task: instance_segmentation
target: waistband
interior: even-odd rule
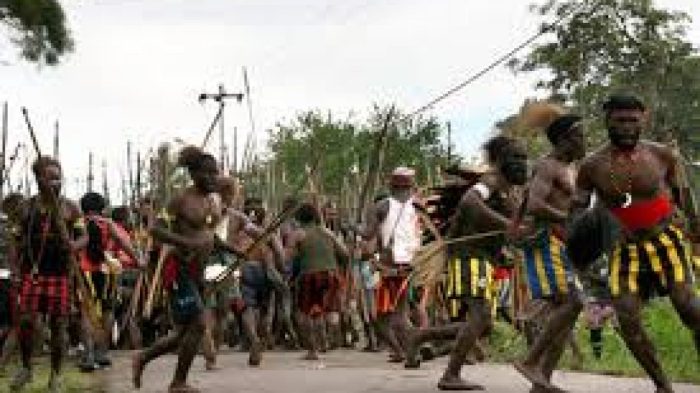
[[[635,233],[652,229],[667,220],[673,212],[673,206],[669,198],[664,193],[655,198],[645,201],[637,202],[627,207],[610,208],[611,213],[619,220],[628,231]]]

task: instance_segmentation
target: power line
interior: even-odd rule
[[[558,25],[566,19],[582,9],[585,3],[581,3],[578,7],[573,8],[570,13],[564,14],[560,16],[550,24],[544,26],[535,34],[516,47],[497,59],[493,62],[467,79],[443,93],[406,116],[409,119],[414,117],[431,108],[440,102],[453,95],[466,87],[514,56],[515,54],[531,44],[545,34],[553,30]]]

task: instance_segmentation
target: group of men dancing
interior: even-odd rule
[[[437,387],[442,390],[484,390],[483,386],[462,378],[461,371],[472,355],[483,351],[480,343],[492,329],[498,294],[494,293],[494,273],[505,259],[514,261],[531,299],[547,305],[547,313],[525,356],[514,367],[533,384],[531,392],[561,392],[551,379],[584,305],[586,289],[578,278],[596,261],[607,260],[609,277],[606,287],[625,343],[656,386],[656,393],[670,393],[674,391],[641,324],[641,309],[651,295],[667,295],[700,349],[700,300],[694,292],[693,252],[688,235],[700,235],[697,217],[679,221],[679,158],[672,148],[642,139],[649,113],[641,101],[630,95],[611,96],[602,108],[609,141],[587,156],[584,120],[579,116],[556,111],[541,125],[552,148],[529,169],[529,156],[521,141],[501,134],[483,144],[488,170],[462,181],[462,194],[439,223],[416,192],[415,172],[402,166],[391,173],[388,196],[378,198],[361,225],[344,226],[314,199],[288,198],[279,216],[270,220],[260,202],[241,203],[242,189],[235,179],[222,175],[214,156],[191,146],[180,151],[177,164],[187,170],[192,181],[159,209],[143,209],[134,226],[128,209],[114,209],[111,220],[103,215],[107,203],[98,193],[87,193],[77,204],[61,196],[61,166],[54,158],[40,157],[33,166],[39,193],[25,202],[15,195],[3,200],[6,265],[10,279],[3,287],[0,336],[7,344],[13,336],[21,355],[21,366],[10,384],[16,391],[32,380],[32,358],[41,321],[50,329],[50,392],[61,392],[61,373],[70,316],[77,313],[82,351],[81,369],[89,370],[110,365],[107,351],[113,344],[116,276],[135,271],[131,295],[122,299],[122,319],[116,326],[120,333],[134,325],[135,308],[160,309],[170,330],[150,340],[133,339],[133,387],[140,388],[147,365],[164,354],[177,353],[177,363],[168,392],[198,392],[186,382],[195,357],[203,349],[207,370],[216,370],[216,352],[223,335],[225,316],[234,313],[253,367],[261,364],[264,350],[279,341],[308,350],[303,359],[314,361],[328,348],[359,340],[356,319],[363,325],[367,351],[389,350],[389,360],[416,369],[424,358],[420,350],[426,342],[445,344],[450,358]],[[435,281],[414,285],[415,262],[425,245],[437,245],[447,256]],[[150,282],[162,289],[161,301],[155,307]]]

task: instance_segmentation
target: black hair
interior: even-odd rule
[[[610,95],[604,104],[603,104],[602,108],[604,112],[608,115],[613,111],[618,110],[638,110],[643,112],[646,111],[646,107],[642,101],[634,95],[622,94]]]
[[[178,159],[178,165],[187,169],[190,173],[202,169],[207,164],[213,164],[216,168],[217,164],[216,158],[210,154],[203,151],[199,148],[194,146],[189,146],[181,149]]]
[[[296,219],[302,224],[316,224],[320,222],[319,214],[316,208],[313,204],[309,203],[303,203],[297,211],[296,215]]]
[[[546,128],[546,134],[548,139],[552,144],[556,144],[563,135],[572,130],[575,125],[582,120],[582,117],[577,115],[572,114],[568,114],[562,116],[558,118],[551,124]]]
[[[503,135],[497,135],[488,140],[483,146],[483,150],[485,151],[488,162],[493,164],[499,161],[503,157],[511,154],[516,151],[520,151],[520,145],[517,139]]]
[[[88,243],[86,247],[86,252],[89,259],[93,262],[98,263],[104,261],[105,258],[102,231],[96,220],[86,217],[86,228],[88,236]],[[91,213],[100,214],[104,209],[106,205],[105,200],[99,193],[91,192],[87,192],[80,200],[80,207],[84,214]]]

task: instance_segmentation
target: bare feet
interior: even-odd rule
[[[393,353],[389,355],[388,363],[403,363],[405,360],[406,359],[404,355],[402,354]]]
[[[141,385],[142,376],[144,369],[145,365],[143,353],[140,351],[135,353],[132,359],[132,379],[135,389],[140,389]]]
[[[200,393],[200,390],[186,384],[187,383],[184,383],[180,384],[171,384],[168,389],[168,393]]]
[[[249,356],[248,364],[252,367],[256,367],[260,365],[262,358],[262,344],[260,343],[253,343],[251,346]]]
[[[547,380],[547,379],[539,368],[527,365],[523,363],[518,361],[513,364],[516,370],[519,372],[534,385],[538,385],[543,387],[549,390],[555,387]]]
[[[315,361],[319,360],[319,358],[318,354],[314,351],[315,352],[308,352],[303,358],[302,356],[302,360]]]
[[[464,380],[458,376],[452,376],[444,375],[438,383],[438,389],[446,391],[469,391],[484,390],[484,387],[478,384],[470,382]]]

